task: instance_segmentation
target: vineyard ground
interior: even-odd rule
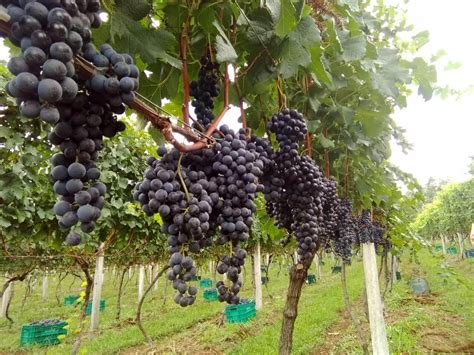
[[[473,339],[474,330],[473,287],[469,284],[474,268],[474,263],[450,258],[449,268],[439,268],[441,260],[423,252],[419,256],[420,266],[405,258],[402,263],[403,280],[394,284],[393,292],[387,294],[386,302],[391,350],[396,352],[435,348],[437,343],[444,349],[468,345]],[[278,263],[271,263],[268,290],[264,287],[264,309],[258,313],[257,320],[243,325],[221,324],[223,305],[216,302],[204,302],[201,293],[194,307],[182,309],[173,304],[171,287],[165,290],[164,280],[159,280],[158,290],[153,292],[145,303],[143,313],[144,325],[155,341],[155,353],[192,353],[272,354],[276,351],[288,278],[285,267],[278,276]],[[340,277],[330,273],[330,266],[334,263],[329,261],[323,267],[323,281],[315,285],[305,286],[301,299],[299,315],[296,322],[294,346],[295,353],[359,352],[360,348],[351,323],[344,313]],[[106,309],[101,315],[101,330],[95,334],[89,334],[84,338],[83,347],[88,353],[115,353],[130,354],[145,353],[152,349],[144,345],[143,336],[133,323],[137,302],[137,273],[128,281],[123,298],[121,321],[115,321],[118,281],[108,272],[105,278],[103,297],[107,303]],[[64,296],[79,293],[80,281],[69,276],[63,281],[59,294],[60,305],[55,299],[57,276],[55,280],[51,279],[48,301],[41,301],[41,284],[36,284],[32,295],[28,297],[22,310],[21,305],[25,289],[25,284],[16,284],[14,297],[10,313],[15,322],[11,329],[5,320],[0,321],[0,353],[45,353],[45,348],[34,347],[26,349],[19,347],[20,325],[34,320],[61,317],[71,320],[73,330],[77,326],[78,308],[62,305]],[[347,281],[353,308],[361,320],[365,323],[362,301],[363,281],[362,263],[356,260],[348,269]],[[425,298],[416,299],[410,295],[407,281],[411,275],[426,275],[434,294]],[[63,344],[49,348],[51,354],[68,354],[74,337],[69,335]],[[250,265],[246,265],[246,282],[243,295],[249,297],[252,292]]]
[[[402,274],[403,280],[394,284],[392,292],[388,292],[385,300],[387,324],[391,351],[397,353],[474,353],[474,286],[473,282],[474,268],[474,259],[460,261],[458,256],[449,256],[445,259],[439,253],[434,257],[426,252],[418,253],[419,259],[419,264],[409,260],[408,256],[402,259]],[[331,326],[326,334],[323,345],[314,348],[314,354],[339,353],[363,353],[358,340],[357,335],[348,314],[342,310],[340,320]],[[409,280],[411,275],[424,277],[428,280],[432,293],[428,296],[414,297],[410,291]],[[360,321],[365,333],[369,335],[370,331],[365,315],[363,302],[360,300],[353,305],[352,310]]]

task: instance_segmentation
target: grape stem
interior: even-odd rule
[[[182,65],[183,90],[183,97],[182,112],[183,120],[185,124],[189,124],[189,108],[190,94],[189,79],[187,65],[187,54],[188,38],[189,18],[189,14],[184,24],[183,29],[180,40],[180,49]]]
[[[348,153],[346,148],[345,168],[344,181],[345,193],[346,197],[348,197],[349,181],[349,158]]]
[[[94,255],[94,257],[100,256],[108,247],[112,242],[114,237],[115,237],[116,233],[115,234],[116,230],[113,228],[112,228],[105,242],[99,247],[97,251]]]
[[[310,157],[313,155],[312,142],[313,135],[309,132],[308,132],[305,137],[305,150]],[[311,83],[311,79],[309,75],[308,75],[304,77],[304,88],[306,97],[309,97],[308,92],[309,94],[309,87]],[[305,114],[306,120],[308,117],[308,110],[309,104],[310,103],[306,102],[305,109]]]
[[[180,179],[181,185],[182,185],[185,192],[186,198],[189,203],[190,200],[189,193],[187,189],[187,187],[183,178],[182,173],[181,166],[182,158],[184,154],[182,153],[181,152],[178,162],[177,173]]]
[[[276,86],[278,94],[278,96],[279,108],[282,109],[286,107],[286,97],[281,86],[281,83],[280,76],[278,76],[276,82]]]
[[[240,111],[242,124],[242,126],[247,132],[247,126],[243,99],[241,94],[240,89],[238,82],[238,75],[235,66],[233,66],[234,74],[234,86],[239,102]]]
[[[330,176],[330,167],[329,152],[327,148],[325,148],[324,151],[325,170],[325,174],[326,178],[329,178]],[[323,133],[324,137],[327,137],[327,128],[326,128]]]

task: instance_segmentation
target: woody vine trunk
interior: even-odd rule
[[[279,351],[279,355],[289,355],[291,352],[293,341],[294,324],[298,313],[298,305],[303,285],[306,279],[308,270],[312,262],[313,257],[309,260],[293,265],[290,271],[290,282],[288,288],[285,306],[284,308],[282,326],[280,336]]]

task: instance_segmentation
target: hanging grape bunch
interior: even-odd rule
[[[243,129],[236,133],[224,126],[220,127],[220,132],[224,135],[224,139],[214,145],[216,156],[213,166],[214,178],[218,186],[219,197],[223,202],[222,212],[217,219],[221,231],[218,241],[219,245],[231,242],[233,254],[222,258],[217,268],[220,274],[226,273],[228,279],[234,284],[229,288],[220,282],[216,285],[219,293],[218,300],[234,304],[240,303],[237,295],[240,291],[241,283],[238,278],[246,255],[246,250],[237,247],[239,243],[249,239],[249,231],[253,222],[252,216],[256,209],[254,201],[257,192],[263,191],[263,185],[259,182],[263,176],[265,153],[263,148],[247,138]]]
[[[198,252],[201,248],[212,244],[210,237],[215,227],[215,221],[210,220],[214,204],[218,198],[216,191],[218,187],[209,182],[205,172],[199,168],[202,164],[194,164],[198,161],[208,165],[214,154],[213,150],[208,149],[194,153],[183,154],[173,148],[169,153],[164,146],[157,149],[160,160],[150,157],[147,161],[149,167],[145,172],[143,181],[137,184],[134,198],[140,202],[145,213],[150,216],[159,213],[163,221],[162,232],[168,234],[169,250],[171,254],[170,263],[171,269],[168,274],[168,278],[173,281],[173,287],[180,292],[175,298],[176,303],[184,307],[193,304],[195,299],[195,289],[186,285],[196,274],[196,269],[193,264],[193,260],[188,256],[184,256],[179,252],[185,245],[193,252]]]
[[[158,149],[159,160],[152,158],[147,159],[149,167],[145,172],[143,180],[137,184],[134,198],[140,202],[144,211],[149,215],[159,213],[163,221],[162,229],[168,236],[169,250],[171,254],[168,278],[173,281],[173,286],[178,292],[174,301],[182,306],[191,305],[195,299],[196,289],[185,284],[197,273],[190,255],[214,244],[230,244],[233,254],[222,257],[217,269],[220,274],[226,274],[232,285],[226,285],[220,280],[216,285],[219,292],[219,301],[238,304],[241,284],[239,277],[247,252],[238,245],[250,238],[248,233],[253,221],[252,216],[256,209],[254,201],[257,192],[264,190],[259,181],[263,174],[269,142],[264,140],[247,139],[243,129],[236,133],[223,124],[215,135],[217,142],[210,148],[190,153],[181,153],[174,148],[168,152],[163,146]]]
[[[382,249],[382,251],[385,255],[392,247],[393,246],[389,236],[385,234],[385,227],[377,221],[376,220],[373,224],[373,238],[374,242],[375,250]]]
[[[373,222],[371,220],[371,212],[368,210],[364,210],[361,215],[356,218],[356,225],[357,237],[356,244],[369,243],[374,243],[376,248],[380,245],[386,244],[391,247],[391,243],[387,240],[386,242],[384,239],[385,227],[378,222],[377,221]]]
[[[337,219],[336,223],[337,227],[335,230],[333,241],[333,248],[335,255],[341,257],[343,261],[347,263],[350,259],[352,255],[352,244],[356,237],[355,228],[355,221],[352,215],[352,204],[348,198],[342,198],[337,205]]]
[[[272,164],[269,164],[269,173],[264,176],[264,182],[265,188],[264,193],[267,203],[267,211],[274,216],[278,225],[286,229],[297,238],[297,252],[301,261],[312,259],[320,243],[324,240],[324,236],[329,234],[327,228],[333,228],[335,224],[333,220],[334,202],[336,195],[335,183],[325,178],[319,168],[309,156],[299,154],[300,144],[307,132],[303,116],[295,110],[283,109],[280,113],[273,115],[267,126],[268,130],[274,133],[281,149],[272,155]]]
[[[114,115],[125,112],[124,104],[133,101],[133,92],[138,86],[138,71],[129,55],[116,53],[109,45],[101,47],[108,62],[98,60],[91,41],[91,28],[100,27],[100,0],[67,1],[52,0],[48,1],[3,1],[10,17],[11,29],[10,41],[21,48],[22,54],[9,60],[8,68],[16,77],[6,85],[7,92],[16,99],[23,117],[38,119],[55,127],[48,135],[48,140],[62,151],[52,158],[53,168],[51,174],[54,183],[53,190],[61,197],[54,207],[60,226],[69,229],[80,223],[81,232],[89,233],[94,230],[105,201],[106,186],[98,180],[101,175],[96,163],[104,143],[104,137],[112,137],[126,128]],[[101,79],[106,76],[99,73],[86,82],[79,79],[75,72],[74,61],[77,55],[83,55],[100,65],[99,69],[109,76],[104,83],[104,89],[100,90]],[[79,244],[82,236],[76,231],[71,231],[65,241],[71,245]],[[112,86],[117,90],[110,90]]]
[[[370,243],[374,241],[373,236],[373,226],[371,221],[370,210],[363,210],[361,215],[356,218],[356,231],[357,237],[355,241],[355,245],[356,244]]]
[[[201,67],[198,74],[198,80],[190,82],[190,95],[194,97],[194,99],[191,104],[194,108],[197,122],[193,127],[202,131],[208,128],[215,117],[212,111],[214,107],[213,99],[219,95],[220,89],[218,84],[219,78],[219,64],[216,62],[212,62],[207,56],[203,56],[200,61]]]

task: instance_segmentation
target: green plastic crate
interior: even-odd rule
[[[20,346],[35,345],[33,344],[42,345],[55,345],[61,343],[61,339],[58,338],[58,336],[67,334],[67,329],[64,329],[68,322],[62,321],[58,321],[55,323],[46,325],[42,324],[38,324],[32,323],[23,325],[21,330],[20,341]]]
[[[203,294],[205,300],[210,301],[216,301],[218,298],[218,292],[216,288],[211,288],[213,289],[206,289]]]
[[[474,258],[474,249],[469,249],[471,250],[466,250],[465,253],[465,257],[468,258]]]
[[[443,246],[437,245],[435,247],[435,251],[442,251],[443,248],[441,247]]]
[[[397,271],[396,272],[396,280],[401,280],[401,272]]]
[[[263,276],[262,275],[261,280],[262,285],[264,285],[268,283],[269,282],[269,278],[265,276]]]
[[[106,304],[104,299],[101,299],[100,302],[99,307],[99,311],[103,311],[105,308],[105,306]],[[92,301],[89,301],[87,308],[87,315],[91,315],[92,309]]]
[[[450,254],[457,254],[457,248],[455,247],[450,247],[447,249],[447,253]]]
[[[246,323],[250,319],[256,317],[255,303],[252,299],[247,303],[243,303],[236,305],[230,305],[226,307],[225,312],[226,319],[228,323]]]
[[[308,274],[307,277],[306,281],[308,284],[312,284],[316,283],[316,275],[314,274]]]
[[[196,276],[198,275],[192,277],[192,281],[197,281],[201,280],[201,276]]]
[[[81,296],[77,296],[71,295],[73,296],[68,296],[64,298],[64,305],[74,305],[76,302],[80,297]]]
[[[342,271],[342,267],[340,266],[333,266],[332,268],[331,266],[332,272],[333,273],[340,273]]]
[[[205,288],[213,287],[212,286],[212,280],[210,279],[201,279],[199,282],[199,286]]]

